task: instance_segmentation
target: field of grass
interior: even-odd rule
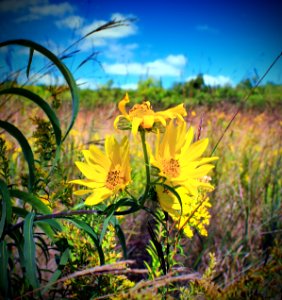
[[[211,206],[210,211],[211,217],[207,237],[202,237],[196,231],[192,238],[182,237],[179,250],[175,252],[173,260],[176,268],[182,267],[185,271],[178,273],[172,269],[166,276],[174,277],[176,273],[183,276],[197,272],[197,277],[189,284],[185,281],[183,286],[181,279],[173,285],[163,284],[171,287],[167,295],[184,299],[202,296],[208,298],[245,299],[264,299],[268,297],[278,299],[281,294],[281,224],[281,189],[282,120],[278,111],[260,111],[244,109],[240,111],[213,154],[219,157],[211,176],[215,189],[210,195]],[[9,119],[26,134],[41,164],[38,170],[41,181],[38,185],[36,193],[55,213],[68,210],[82,203],[82,198],[72,195],[72,187],[66,182],[81,175],[73,162],[82,159],[81,150],[88,149],[91,144],[102,145],[106,135],[114,133],[121,137],[124,133],[113,128],[113,121],[119,112],[114,105],[90,109],[81,108],[74,126],[64,144],[60,161],[52,178],[47,177],[48,161],[45,156],[52,155],[52,135],[44,137],[47,125],[35,119],[40,115],[39,109],[22,109],[15,105],[0,115],[4,119]],[[144,261],[152,264],[157,260],[146,252],[150,238],[148,231],[148,223],[151,219],[150,215],[138,212],[121,218],[120,222],[125,235],[129,259],[135,260],[132,273],[126,279],[125,275],[114,275],[115,271],[110,275],[101,276],[103,282],[98,284],[101,288],[97,295],[105,295],[125,291],[137,284],[136,291],[138,291],[138,284],[147,278]],[[238,107],[230,105],[218,107],[199,106],[187,111],[186,123],[197,129],[200,138],[209,137],[209,145],[206,155],[210,154]],[[87,237],[79,238],[74,232],[84,235],[81,231],[68,224],[63,232],[58,234],[58,238],[67,240],[73,253],[62,274],[67,275],[98,266],[99,262],[96,250]],[[6,157],[9,162],[9,185],[24,185],[25,164],[18,145],[2,132],[0,137],[6,141]],[[84,276],[70,279],[62,285],[58,283],[55,290],[50,289],[49,298],[59,294],[76,296],[79,292],[90,298],[92,287],[97,289],[97,277],[86,272]],[[114,263],[121,259],[121,249],[110,228],[103,243],[107,263]],[[136,191],[142,190],[145,176],[140,159],[142,155],[139,150],[133,151],[134,168],[139,171],[134,178]],[[164,294],[164,290],[152,282],[145,290],[149,298]],[[100,217],[87,216],[82,218],[95,227],[98,231],[102,230],[103,222]],[[59,113],[61,121],[70,118],[68,107],[62,107]],[[48,257],[48,269],[55,271],[57,265]],[[43,250],[39,260],[43,270],[45,265]],[[108,283],[117,284],[116,289],[106,289]],[[142,142],[131,139],[132,148]],[[3,167],[4,155],[2,150],[2,176],[5,172]],[[16,263],[12,269],[17,274]],[[140,274],[135,269],[140,269],[145,272]],[[42,278],[50,278],[47,272]],[[27,292],[23,285],[21,293]],[[50,249],[48,255],[55,256]],[[205,278],[200,276],[209,273]]]
[[[95,91],[79,91],[72,75],[62,61],[43,47],[30,41],[18,40],[0,43],[0,47],[15,43],[38,51],[52,62],[64,76],[67,86],[52,87],[20,85],[16,82],[6,82],[0,85],[0,289],[4,299],[244,299],[281,299],[282,257],[281,239],[282,149],[281,86],[266,85],[254,90],[247,81],[236,87],[214,88],[205,86],[201,77],[189,83],[166,90],[149,79],[140,83],[137,91],[124,97],[121,90],[107,86]],[[32,59],[32,50],[26,73],[28,78]],[[110,22],[105,26],[114,26],[116,22]]]

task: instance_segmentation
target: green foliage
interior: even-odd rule
[[[207,105],[212,106],[225,103],[239,105],[248,108],[263,109],[268,108],[281,107],[282,103],[281,94],[282,90],[282,86],[269,83],[258,87],[252,92],[247,101],[242,101],[251,90],[252,86],[251,82],[248,80],[241,81],[237,86],[224,85],[226,86],[209,86],[205,84],[201,73],[196,78],[184,83],[176,83],[170,88],[164,88],[161,81],[150,77],[144,80],[138,81],[137,89],[128,91],[130,97],[133,103],[149,100],[155,108],[159,107],[164,108],[179,104],[183,102],[191,107],[199,105]],[[79,89],[79,93],[81,100],[81,105],[86,108],[91,108],[101,106],[106,106],[123,98],[125,91],[119,88],[114,86],[113,81],[109,82],[94,89],[84,89],[83,86]],[[67,94],[64,98],[68,98]]]
[[[34,102],[46,115],[49,121],[44,121],[38,118],[33,119],[38,126],[35,130],[33,136],[36,140],[33,151],[29,141],[19,128],[8,122],[0,120],[0,126],[18,142],[28,167],[28,188],[26,192],[26,183],[20,184],[15,188],[16,182],[12,182],[8,149],[2,135],[0,140],[1,178],[0,182],[1,214],[0,230],[1,236],[1,280],[0,285],[2,294],[8,299],[37,288],[42,282],[42,267],[37,259],[38,249],[41,249],[47,259],[49,255],[48,237],[51,243],[56,244],[55,232],[61,229],[61,225],[55,220],[44,220],[37,222],[37,214],[47,215],[51,213],[50,209],[39,197],[47,186],[38,183],[49,176],[41,173],[57,163],[62,142],[72,127],[78,111],[78,98],[75,82],[71,74],[63,63],[48,50],[40,45],[28,40],[15,40],[1,43],[0,47],[16,44],[31,49],[27,70],[28,76],[32,58],[33,49],[39,52],[48,58],[62,73],[69,85],[73,101],[72,118],[62,139],[59,120],[55,112],[41,97],[23,88],[6,87],[0,90],[0,95],[5,96],[9,95],[22,96]],[[34,160],[34,153],[38,155],[39,160]],[[24,180],[23,170],[20,170],[20,175]],[[62,247],[58,246],[58,251],[62,251]],[[47,236],[42,238],[42,232]],[[51,161],[51,166],[46,164]],[[35,170],[40,170],[41,175]]]

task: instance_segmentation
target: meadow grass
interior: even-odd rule
[[[282,121],[277,111],[260,111],[244,109],[240,111],[229,130],[217,148],[215,154],[220,158],[211,176],[216,189],[210,196],[212,205],[210,211],[212,216],[208,229],[208,237],[202,237],[196,233],[193,238],[181,240],[182,252],[178,263],[191,270],[203,273],[209,268],[210,260],[210,253],[213,253],[216,261],[212,273],[213,282],[201,283],[191,288],[188,293],[184,288],[181,298],[192,297],[198,294],[205,294],[207,298],[215,296],[224,298],[223,290],[232,300],[233,290],[239,289],[234,283],[240,284],[243,291],[246,285],[242,278],[253,275],[262,278],[262,295],[272,295],[270,289],[273,284],[275,293],[281,292],[277,286],[277,278],[268,270],[261,269],[280,257],[278,251],[281,247],[281,196],[282,184],[281,180],[282,128]],[[58,182],[65,186],[67,180],[80,175],[73,162],[81,158],[81,150],[88,148],[90,144],[102,145],[107,134],[113,133],[112,123],[117,113],[114,106],[106,106],[91,110],[81,108],[74,127],[67,138],[62,150],[63,154],[57,174],[57,178],[53,184],[45,183],[53,193],[47,197],[49,204],[55,211],[74,206],[80,202],[69,194],[63,195],[61,188],[54,188]],[[204,106],[194,107],[188,114],[186,118],[187,123],[197,128],[200,138],[208,137],[210,141],[208,152],[211,152],[227,125],[237,107],[229,104],[224,107],[211,108]],[[130,257],[138,261],[138,268],[143,267],[142,260],[151,261],[146,249],[146,244],[150,238],[147,229],[148,218],[140,213],[123,218],[122,224]],[[7,152],[11,159],[10,171],[13,175],[13,181],[9,184],[16,184],[22,179],[17,174],[17,170],[26,168],[20,158],[21,154],[17,146],[9,141]],[[140,150],[133,152],[133,177],[135,183],[134,187],[136,195],[142,188],[142,182],[145,176],[142,172],[134,173],[142,164]],[[22,127],[32,144],[35,138],[26,120],[25,112],[14,107],[13,119],[16,125]],[[60,113],[62,120],[69,117],[66,113],[67,109],[62,107]],[[38,112],[35,107],[30,113],[30,117],[38,116]],[[96,251],[90,247],[84,256]],[[80,282],[86,286],[89,279]],[[221,290],[220,294],[215,294],[215,290]],[[132,148],[137,142],[132,140]],[[214,284],[213,293],[209,290]],[[117,253],[116,260],[120,257]],[[96,263],[87,266],[95,266]],[[105,290],[106,294],[111,292]]]

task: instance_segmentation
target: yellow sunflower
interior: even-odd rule
[[[187,114],[183,104],[181,104],[175,107],[168,109],[164,111],[156,112],[153,110],[149,101],[146,101],[141,104],[136,104],[127,112],[125,107],[128,102],[129,104],[129,98],[127,92],[125,96],[119,103],[118,107],[122,115],[117,116],[114,122],[114,127],[117,128],[120,121],[125,119],[131,123],[131,128],[133,135],[136,135],[140,126],[143,128],[148,130],[152,128],[154,124],[158,122],[165,126],[166,126],[166,120],[171,119],[177,118],[183,121],[183,116],[186,116]]]
[[[208,138],[194,142],[193,143],[194,135],[194,130],[191,126],[187,132],[186,122],[178,122],[178,124],[172,120],[167,126],[164,134],[161,140],[160,136],[159,134],[156,144],[155,156],[151,154],[151,165],[155,166],[159,171],[159,176],[164,177],[167,184],[175,187],[180,185],[186,188],[189,194],[197,195],[199,187],[210,189],[214,188],[207,182],[206,175],[215,167],[210,162],[219,159],[216,157],[201,157],[208,146]]]
[[[87,179],[82,179],[72,180],[71,183],[79,184],[87,187],[89,189],[78,190],[73,193],[77,195],[83,195],[91,193],[85,200],[85,205],[95,205],[112,196],[114,196],[126,187],[131,182],[129,152],[129,143],[127,137],[124,137],[120,143],[118,143],[114,136],[107,136],[105,142],[105,153],[102,152],[97,146],[91,145],[89,149],[82,151],[86,162],[76,162],[76,164],[79,169],[86,178]]]
[[[211,207],[208,196],[207,198],[204,194],[198,194],[197,196],[193,196],[189,195],[184,187],[179,187],[175,189],[181,199],[182,209],[179,201],[175,195],[169,190],[162,186],[158,185],[156,189],[158,200],[162,209],[168,213],[176,223],[177,230],[183,230],[183,231],[187,237],[191,238],[193,235],[192,227],[193,228],[197,229],[202,236],[207,236],[207,231],[205,227],[207,225],[209,225],[210,219],[210,215],[207,209]]]

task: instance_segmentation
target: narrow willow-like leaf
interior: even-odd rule
[[[34,222],[49,238],[50,239],[53,241],[55,240],[54,233],[54,231],[50,225],[46,222],[44,221],[46,220],[41,220],[43,221],[36,221]]]
[[[29,190],[32,191],[34,184],[35,179],[34,170],[34,158],[33,153],[29,144],[27,140],[20,130],[16,127],[8,122],[0,120],[0,127],[4,129],[17,140],[21,147],[26,161],[27,161],[29,172],[29,176],[28,180]]]
[[[12,212],[19,217],[25,218],[26,216],[26,215],[30,212],[20,207],[14,206],[12,208]]]
[[[123,252],[124,259],[127,259],[127,255],[126,240],[122,229],[116,217],[112,217],[111,219],[111,223],[112,223],[115,229],[115,231],[121,245]]]
[[[64,267],[67,263],[70,256],[70,250],[68,247],[63,253],[61,256],[59,264],[57,269],[53,274],[50,279],[47,285],[45,285],[45,287],[42,292],[42,294],[45,294],[56,281],[58,280],[62,273],[62,271]]]
[[[113,206],[112,208],[108,213],[108,214],[103,223],[103,227],[101,232],[100,235],[100,245],[102,245],[102,242],[106,233],[110,220],[111,222],[111,218],[112,218],[115,211],[115,209]]]
[[[70,123],[62,140],[64,141],[67,136],[69,132],[73,126],[79,110],[79,99],[77,86],[75,81],[71,73],[64,63],[55,55],[50,51],[41,45],[30,40],[22,39],[15,40],[11,40],[0,43],[0,47],[11,45],[18,45],[31,48],[39,52],[48,58],[60,71],[64,77],[66,81],[69,86],[72,98],[72,117]]]
[[[49,119],[52,126],[54,130],[55,137],[57,146],[60,146],[61,142],[61,135],[60,122],[55,113],[48,103],[39,96],[36,94],[26,89],[22,88],[10,87],[12,88],[8,88],[1,90],[0,91],[0,95],[7,94],[22,96],[29,99],[39,106],[45,113]]]
[[[26,74],[27,78],[29,78],[29,75],[32,61],[33,57],[34,49],[32,48],[30,48],[29,54],[29,58],[27,67]]]
[[[158,241],[154,231],[150,223],[148,223],[148,229],[151,239],[152,243],[153,243],[157,252],[158,257],[161,265],[162,271],[163,269],[163,274],[165,275],[167,274],[167,270],[164,253],[163,254],[162,244]]]
[[[39,287],[39,282],[37,276],[36,255],[36,251],[35,242],[33,236],[33,222],[35,214],[33,213],[29,213],[26,217],[25,219],[23,231],[24,237],[24,252],[25,264],[26,276],[31,286],[35,289]]]
[[[44,214],[50,214],[52,213],[51,209],[47,206],[38,198],[32,194],[30,193],[18,190],[11,190],[10,193],[11,197],[14,197],[19,198],[28,203],[38,212]]]
[[[103,211],[99,212],[102,214],[106,214],[107,216],[112,209],[113,207],[115,211],[114,214],[115,215],[125,215],[133,213],[141,209],[141,208],[136,202],[129,198],[122,198],[115,203],[103,208],[104,207],[99,208],[97,205],[98,209],[102,209]],[[124,207],[129,208],[124,210],[120,209]]]
[[[52,219],[43,219],[45,220],[36,221],[36,224],[37,222],[40,227],[43,221],[44,224],[47,224],[53,228],[53,229],[57,231],[61,231],[63,227],[63,226],[58,220]]]
[[[14,240],[14,243],[17,249],[19,255],[20,265],[22,269],[22,272],[24,272],[25,266],[24,249],[24,240],[22,232],[20,229],[18,229],[8,232],[8,234],[10,237],[10,238]]]
[[[62,226],[61,225],[57,220],[51,219],[47,219],[45,220],[35,221],[34,223],[40,227],[49,238],[50,238],[54,243],[56,239],[55,237],[55,233],[56,231],[60,231],[62,230]]]
[[[182,203],[181,198],[178,193],[177,194],[176,188],[174,188],[170,186],[163,183],[155,183],[156,185],[160,185],[164,187],[164,189],[166,189],[170,191],[177,199],[180,205],[181,211],[181,215],[182,213]]]
[[[12,209],[11,201],[8,188],[6,184],[3,180],[0,179],[0,192],[2,195],[2,210],[0,224],[0,238],[2,238],[2,234],[5,226],[5,222],[7,222],[9,224],[11,223]]]
[[[80,229],[84,230],[90,237],[93,241],[97,249],[100,261],[101,266],[102,265],[105,263],[105,259],[102,247],[101,248],[99,237],[95,231],[87,224],[84,222],[83,221],[69,218],[65,218],[63,219],[67,220],[72,223]]]
[[[6,299],[8,299],[9,282],[8,281],[8,256],[7,245],[5,240],[2,240],[0,243],[0,289],[2,296]]]

